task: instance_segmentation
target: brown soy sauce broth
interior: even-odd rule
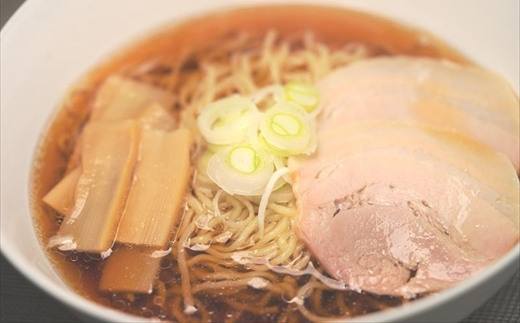
[[[95,68],[68,94],[40,142],[33,168],[31,201],[36,229],[42,246],[61,277],[79,294],[97,303],[140,316],[174,320],[172,309],[183,304],[173,304],[157,286],[151,295],[124,293],[102,293],[97,289],[104,262],[100,255],[46,249],[49,240],[58,230],[62,218],[42,202],[42,197],[70,170],[68,166],[78,134],[88,118],[91,104],[100,83],[108,76],[114,73],[122,73],[152,59],[176,61],[184,57],[185,61],[179,68],[185,70],[199,70],[198,57],[211,54],[225,40],[235,36],[239,31],[259,40],[271,29],[276,30],[282,39],[311,30],[315,37],[332,48],[354,42],[364,43],[370,51],[370,56],[385,55],[411,55],[443,58],[466,64],[471,64],[467,59],[430,34],[362,13],[341,9],[316,6],[265,6],[261,7],[244,8],[213,14],[168,27],[162,31],[136,43]],[[356,316],[399,305],[406,301],[399,298],[351,292],[318,291],[305,300],[306,307],[318,315],[337,316]],[[244,309],[237,317],[236,309],[224,302],[225,294],[217,292],[196,293],[196,298],[205,305],[212,321],[276,321],[281,319],[286,312],[294,312],[293,320],[306,321],[295,305],[282,297],[273,297],[264,305],[265,311],[256,314]],[[170,255],[163,259],[157,278],[168,289],[179,288],[180,276],[175,259]],[[251,302],[260,299],[265,292],[249,288],[233,297],[234,301],[250,306]],[[163,75],[175,72],[170,68],[161,66],[150,72]],[[239,50],[248,51],[259,44],[254,42]],[[302,285],[308,281],[309,277],[299,277],[297,282]],[[173,106],[171,112],[178,115],[179,106]],[[199,313],[192,319],[200,319]],[[344,304],[344,310],[337,304]]]

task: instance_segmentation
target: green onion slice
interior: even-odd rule
[[[319,102],[319,93],[317,89],[312,85],[308,83],[296,82],[290,82],[284,86],[285,97],[287,101],[293,102],[303,107],[308,113],[312,113],[317,110]]]
[[[219,151],[209,159],[207,170],[207,174],[216,184],[229,194],[235,194],[249,196],[262,195],[265,187],[274,170],[274,166],[273,162],[267,153],[262,150],[256,149],[251,145],[247,143],[243,143],[233,145],[225,149]]]
[[[238,95],[234,95],[229,97],[213,102],[202,109],[198,117],[198,126],[201,133],[208,143],[216,145],[227,145],[243,141],[247,135],[247,130],[252,119],[259,113],[255,104],[249,99]]]
[[[267,111],[262,116],[259,123],[259,132],[258,140],[260,144],[265,146],[269,153],[280,156],[288,156],[302,154],[310,154],[314,152],[316,148],[316,138],[313,120],[303,109],[296,104],[291,102],[281,102],[274,105]]]

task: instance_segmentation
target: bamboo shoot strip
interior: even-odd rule
[[[82,136],[80,132],[76,140],[75,146],[70,156],[67,164],[66,173],[67,174],[73,171],[80,166],[81,160],[81,150],[82,144],[81,146]]]
[[[81,174],[81,167],[77,167],[67,175],[47,193],[43,199],[44,202],[50,206],[55,210],[62,215],[67,215],[72,209],[74,205],[74,195],[77,182]]]
[[[74,203],[74,193],[77,180],[80,174],[81,136],[80,136],[69,161],[67,168],[69,173],[58,183],[52,189],[42,200],[49,205],[59,213],[65,216]],[[142,112],[137,116],[137,120],[140,126],[144,129],[154,129],[168,131],[173,130],[176,125],[176,120],[161,104],[154,102],[144,108]]]
[[[170,131],[176,128],[177,121],[175,119],[168,111],[164,106],[157,102],[153,102],[144,108],[142,112],[138,115],[137,119],[139,123],[143,129],[148,129]]]
[[[190,177],[190,150],[193,138],[190,131],[186,129],[180,129],[173,132],[167,132],[152,130],[144,130],[142,134],[138,163],[134,174],[134,178],[127,202],[126,208],[120,224],[117,236],[118,242],[162,248],[166,246],[180,212]]]
[[[122,245],[108,257],[104,266],[100,282],[100,290],[107,292],[125,292],[152,293],[153,284],[162,258],[159,256],[155,256],[153,248],[138,247],[136,246],[133,247]]]
[[[58,246],[63,250],[74,250],[99,253],[107,251],[112,245],[130,184],[134,166],[137,156],[139,133],[139,127],[135,121],[126,121],[118,124],[90,123],[85,127],[82,140],[81,162],[83,171],[76,186],[74,208],[65,218],[56,237],[51,238],[50,246]]]
[[[146,106],[153,102],[157,102],[168,109],[174,102],[174,96],[167,92],[158,88],[136,81],[116,75],[108,78],[101,86],[97,93],[92,109],[91,121],[112,122],[116,122],[136,118]]]

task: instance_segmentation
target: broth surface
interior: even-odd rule
[[[176,321],[179,316],[173,315],[175,308],[182,308],[162,288],[167,285],[172,290],[181,283],[177,262],[171,254],[163,258],[157,280],[164,284],[158,284],[151,295],[124,293],[101,293],[98,288],[103,262],[101,255],[68,251],[50,250],[46,247],[50,237],[58,232],[61,217],[42,202],[42,198],[64,175],[72,170],[70,161],[77,138],[84,124],[88,121],[91,105],[97,89],[103,80],[115,73],[128,75],[147,62],[159,62],[155,69],[140,79],[153,84],[155,79],[174,72],[170,66],[176,66],[180,74],[190,72],[201,73],[203,66],[199,63],[212,55],[232,55],[234,51],[256,51],[270,30],[275,30],[280,40],[296,40],[290,43],[297,47],[304,33],[311,32],[317,40],[332,49],[355,43],[362,44],[367,50],[367,56],[394,55],[406,55],[442,58],[465,64],[471,64],[468,60],[445,44],[428,33],[400,25],[390,21],[350,10],[315,6],[265,6],[239,9],[207,15],[170,26],[158,33],[135,43],[94,69],[78,84],[69,93],[40,143],[32,175],[32,201],[35,226],[43,248],[61,276],[77,293],[97,303],[137,315]],[[231,297],[225,290],[198,293],[196,300],[204,305],[207,311],[185,319],[204,319],[206,314],[212,321],[274,321],[291,319],[306,320],[297,310],[295,305],[282,297],[265,298],[263,302],[264,291],[248,289]],[[306,307],[317,315],[330,316],[355,316],[399,305],[408,301],[398,298],[351,292],[334,292],[317,290],[306,301]],[[248,40],[241,45],[228,49],[220,47],[243,34]],[[183,106],[179,103],[172,107],[170,112],[178,118]],[[306,283],[310,277],[290,277],[296,280],[300,286]],[[263,306],[259,312],[255,305],[258,301]],[[131,248],[131,246],[119,245],[114,248]],[[283,275],[276,274],[281,282],[285,279]],[[169,88],[176,95],[176,85]],[[237,317],[235,312],[238,307],[242,309]],[[165,86],[159,81],[158,86]],[[167,61],[169,65],[160,64]]]

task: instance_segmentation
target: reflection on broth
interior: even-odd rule
[[[466,65],[471,65],[466,59],[429,34],[364,14],[335,8],[299,6],[277,6],[239,9],[198,18],[171,27],[132,46],[98,67],[70,92],[41,142],[33,174],[33,203],[37,229],[48,255],[63,278],[76,292],[97,303],[140,316],[175,321],[316,321],[326,318],[351,317],[401,305],[427,293],[404,297],[373,294],[349,287],[325,270],[296,232],[299,209],[291,185],[285,184],[273,191],[266,205],[262,231],[257,220],[262,195],[231,195],[209,178],[206,172],[209,157],[220,148],[205,141],[196,123],[200,111],[210,103],[234,94],[251,95],[268,86],[293,82],[314,84],[334,70],[369,57],[403,55],[442,58]],[[268,97],[257,105],[264,112],[275,99]]]

